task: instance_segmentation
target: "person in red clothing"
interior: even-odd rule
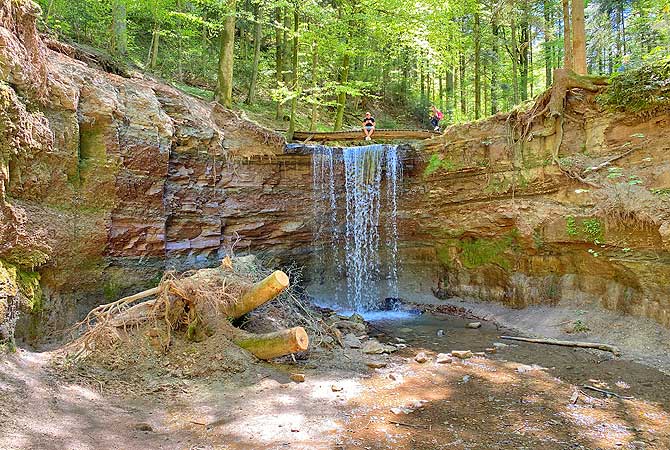
[[[438,131],[440,130],[439,126],[439,122],[443,119],[444,116],[442,112],[439,110],[433,105],[431,105],[431,113],[430,118],[431,124],[434,128],[434,131]]]

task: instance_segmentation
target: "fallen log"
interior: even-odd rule
[[[275,271],[263,280],[257,283],[236,302],[227,309],[226,314],[233,318],[238,318],[251,311],[257,308],[261,305],[273,299],[289,286],[289,278],[283,271]]]
[[[500,336],[501,339],[527,342],[551,345],[564,346],[568,347],[591,348],[613,353],[616,356],[620,356],[622,351],[617,347],[606,344],[575,341],[565,341],[552,339],[528,338],[509,336]]]
[[[303,327],[293,327],[295,328],[286,329],[264,334],[255,334],[237,330],[232,339],[234,343],[250,352],[260,359],[267,360],[273,358],[307,350],[309,343],[308,336]]]

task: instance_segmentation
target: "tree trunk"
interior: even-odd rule
[[[226,314],[233,318],[238,318],[251,311],[263,304],[273,299],[289,286],[289,278],[283,271],[276,271],[261,281],[257,283],[236,302],[227,309]]]
[[[282,23],[282,11],[280,7],[275,7],[275,20],[277,27],[275,30],[275,43],[276,75],[276,82],[278,86],[283,82],[283,49],[282,34],[278,25]],[[276,105],[275,119],[278,120],[282,117],[282,104],[281,99],[278,99]]]
[[[491,105],[491,114],[493,115],[498,112],[498,80],[497,80],[499,64],[499,48],[498,44],[499,34],[498,11],[495,5],[492,15],[491,24],[493,37],[492,42],[491,81],[490,89]]]
[[[257,358],[265,360],[307,350],[309,343],[309,339],[305,330],[301,327],[295,327],[290,329],[286,329],[270,333],[262,334],[255,334],[243,332],[242,330],[237,330],[233,339],[236,344],[254,354]]]
[[[480,18],[478,13],[474,13],[474,87],[475,91],[474,100],[474,108],[475,120],[480,119],[481,97],[480,65],[481,42],[480,44]]]
[[[465,64],[466,64],[464,51],[461,48],[459,56],[459,76],[460,86],[459,84],[460,90],[460,101],[461,113],[465,119],[467,112],[465,92],[465,71],[466,69]]]
[[[318,71],[319,53],[318,44],[315,38],[312,44],[312,68],[311,66],[312,83],[311,84],[313,91],[315,90],[318,84]],[[318,104],[316,98],[312,98],[312,106],[310,118],[310,131],[314,131],[316,124],[318,112]],[[315,92],[311,95],[315,95]]]
[[[160,35],[160,31],[157,24],[156,24],[153,31],[152,43],[151,50],[151,54],[150,58],[149,67],[152,71],[156,68],[158,52]]]
[[[521,33],[520,32],[519,51],[520,72],[521,102],[528,99],[529,64],[529,53],[530,43],[528,1],[526,0],[523,5],[522,23],[520,27]]]
[[[570,19],[569,0],[562,0],[563,12],[564,33],[563,37],[564,45],[564,59],[563,68],[569,70],[573,70],[574,66],[572,47],[571,28],[570,23]]]
[[[232,108],[232,102],[233,73],[234,55],[234,45],[235,23],[236,25],[235,14],[236,0],[228,0],[229,9],[224,22],[224,28],[220,34],[220,49],[217,79],[217,84],[215,92],[215,100],[226,108]]]
[[[577,74],[583,75],[587,75],[586,51],[584,13],[584,0],[572,0],[572,31],[573,35],[572,42],[572,46],[574,70]]]
[[[296,2],[294,11],[293,30],[294,30],[292,52],[292,95],[289,128],[287,134],[287,141],[293,141],[293,134],[295,130],[295,118],[298,96],[298,58],[299,42],[298,38],[299,22],[299,18],[298,3]]]
[[[552,73],[553,69],[551,49],[551,28],[552,24],[551,17],[551,7],[550,0],[544,0],[543,4],[544,22],[544,48],[545,70],[545,87],[548,88],[552,85]]]
[[[343,89],[343,86],[348,82],[349,68],[349,64],[350,58],[349,54],[345,52],[343,56],[341,69],[340,74],[340,80],[341,90],[338,94],[337,99],[337,109],[334,128],[334,132],[342,129],[344,112],[346,104],[346,93]]]
[[[124,57],[127,53],[127,27],[126,6],[124,0],[112,0],[112,29],[111,52],[115,57]]]
[[[454,95],[454,74],[453,67],[447,68],[446,77],[446,104],[449,110],[455,109],[455,105],[453,100],[455,96]]]
[[[259,4],[255,4],[254,9],[254,16],[255,20],[254,29],[254,53],[253,57],[252,70],[246,102],[248,104],[252,104],[255,102],[256,86],[258,75],[260,56],[260,51],[262,36],[262,10]]]
[[[517,40],[517,36],[516,23],[513,12],[511,19],[511,41],[512,49],[511,47],[512,57],[512,66],[513,88],[513,101],[515,105],[519,103],[519,93],[518,70],[519,52]]]

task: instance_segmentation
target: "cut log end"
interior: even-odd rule
[[[231,307],[228,313],[232,318],[237,318],[255,309],[261,305],[273,299],[288,287],[290,283],[289,278],[283,271],[275,271],[264,279],[256,284],[237,302]]]

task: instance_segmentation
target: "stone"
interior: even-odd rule
[[[406,341],[405,339],[398,337],[396,337],[395,340],[399,343],[405,343]]]
[[[497,349],[503,349],[509,347],[509,345],[508,344],[497,342],[495,342],[491,345]]]
[[[150,424],[143,422],[139,422],[141,423],[136,423],[133,428],[138,431],[150,432],[154,431],[152,426]]]
[[[494,347],[488,347],[490,348],[486,348],[485,351],[486,353],[493,354],[497,353],[497,349]]]
[[[456,350],[451,352],[451,355],[460,359],[466,359],[470,358],[474,356],[472,352],[469,350]]]
[[[387,363],[385,362],[367,361],[365,364],[370,368],[374,369],[383,368],[387,366]]]
[[[485,357],[486,355],[486,353],[484,352],[474,352],[473,355],[476,356],[481,357]]]
[[[364,333],[368,330],[363,323],[360,323],[348,320],[339,320],[341,321],[334,322],[333,325],[336,328],[345,332]]]
[[[385,345],[376,340],[372,339],[365,343],[365,344],[362,348],[362,352],[366,354],[381,354],[385,352]]]
[[[401,383],[404,381],[404,377],[400,374],[396,373],[389,373],[388,377],[392,380]]]
[[[398,332],[402,334],[408,334],[413,332],[414,330],[411,328],[405,327],[401,327],[403,328],[398,329]]]
[[[301,373],[293,373],[289,375],[290,380],[291,380],[297,383],[304,382],[305,380],[305,375]]]
[[[366,323],[365,322],[365,319],[359,314],[357,313],[355,313],[351,315],[348,320],[362,324]]]
[[[443,353],[439,353],[436,357],[435,362],[438,364],[446,364],[451,363],[453,362],[453,358],[448,354]]]
[[[481,327],[481,322],[471,322],[466,325],[466,328],[475,329],[477,329]]]
[[[354,349],[359,349],[363,346],[359,338],[354,335],[353,333],[349,333],[344,336],[342,340],[345,347],[351,348]]]
[[[437,336],[440,337],[444,336],[445,333],[444,330],[440,329],[438,330],[437,331]]]
[[[415,356],[414,360],[419,363],[425,363],[429,359],[425,352],[420,352]]]
[[[413,409],[406,407],[395,407],[390,409],[391,412],[396,415],[405,414],[409,414],[413,412]]]
[[[332,386],[331,384],[331,391],[335,392],[339,392],[343,390],[343,387],[338,385],[333,384]]]

